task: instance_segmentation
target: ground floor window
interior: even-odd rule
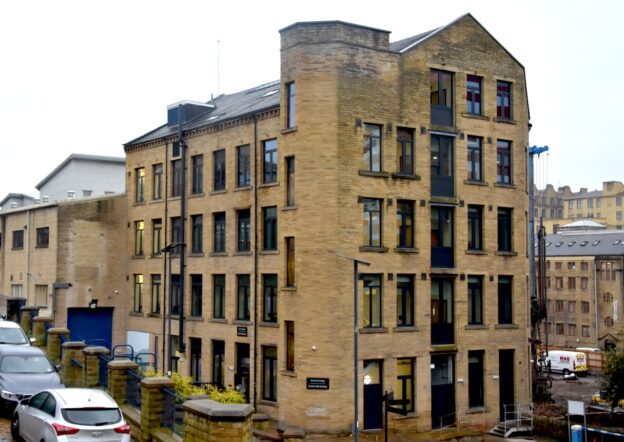
[[[263,348],[263,399],[275,402],[277,401],[277,347],[269,347],[267,346]]]
[[[414,384],[414,368],[415,358],[401,358],[397,360],[397,379],[396,388],[394,396],[395,399],[403,399],[407,401],[403,404],[402,408],[409,412],[415,411]]]

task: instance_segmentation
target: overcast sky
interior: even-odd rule
[[[279,79],[279,29],[298,21],[339,20],[390,30],[392,42],[445,24],[470,11],[526,68],[532,125],[530,144],[550,146],[550,154],[541,158],[536,171],[537,184],[570,185],[575,192],[581,187],[600,188],[603,180],[624,180],[624,147],[617,129],[621,123],[624,88],[619,81],[624,65],[624,0],[580,1],[572,0],[422,1],[275,1],[109,0],[105,1],[67,0],[19,0],[0,2],[0,200],[10,191],[38,196],[35,186],[71,153],[124,156],[122,144],[166,122],[166,106],[183,99],[206,101],[214,94],[234,92]]]

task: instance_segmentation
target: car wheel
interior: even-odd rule
[[[20,442],[23,440],[19,434],[19,418],[17,413],[16,413],[13,418],[11,424],[11,434],[14,440]]]
[[[571,372],[567,369],[564,369],[562,372],[563,376],[568,376],[570,373]]]

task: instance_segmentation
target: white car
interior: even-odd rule
[[[131,440],[130,427],[125,421],[118,405],[106,392],[97,389],[75,388],[46,389],[28,398],[21,401],[14,412],[11,427],[11,432],[14,439],[28,442],[51,441],[71,442],[90,441],[112,441],[127,442]]]
[[[27,346],[36,341],[36,338],[28,338],[21,327],[18,323],[12,321],[0,320],[0,344],[22,345]]]

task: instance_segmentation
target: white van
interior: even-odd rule
[[[568,351],[552,350],[548,352],[546,360],[550,362],[551,371],[555,373],[561,373],[565,375],[572,373],[579,375],[587,373],[586,357],[584,353],[579,351]]]

